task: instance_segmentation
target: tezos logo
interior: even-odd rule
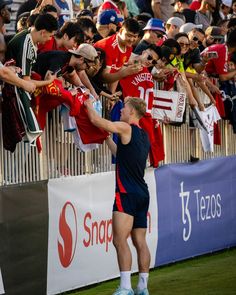
[[[60,261],[63,267],[68,268],[71,263],[74,257],[75,251],[76,251],[77,241],[77,218],[76,211],[72,203],[70,202],[66,202],[62,209],[59,220],[59,227],[60,237],[59,237],[57,242],[58,246],[58,252]]]

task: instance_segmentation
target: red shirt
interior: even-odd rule
[[[120,84],[122,88],[123,96],[126,97],[128,96],[139,97],[145,101],[147,105],[147,113],[151,113],[153,102],[154,95],[153,94],[153,79],[151,74],[148,70],[147,68],[143,68],[143,70],[137,74],[132,75],[128,76],[123,79],[120,80]]]
[[[193,1],[189,6],[189,7],[191,10],[195,10],[195,11],[199,9],[201,5],[201,1]]]
[[[210,59],[207,64],[205,69],[208,74],[217,75],[226,74],[228,71],[227,63],[228,59],[228,50],[226,45],[224,44],[217,44],[207,47],[203,52],[203,53],[212,51],[216,51],[218,53],[218,57],[216,58]]]
[[[96,42],[94,46],[98,48],[100,48],[104,50],[106,54],[106,65],[111,69],[110,72],[112,73],[116,72],[120,69],[121,69],[123,65],[127,63],[129,59],[132,52],[132,47],[126,47],[126,51],[122,51],[118,43],[118,34],[115,34],[111,36],[103,39]]]
[[[49,40],[43,44],[39,44],[38,47],[38,53],[40,53],[54,50],[58,50],[67,51],[67,49],[63,47],[58,47],[54,36],[52,36],[50,40]]]
[[[111,0],[105,0],[105,2],[99,7],[98,14],[102,12],[104,10],[108,10],[112,9],[115,10],[119,18],[120,17],[122,16],[121,12],[116,4]]]

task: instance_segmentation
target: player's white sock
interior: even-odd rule
[[[139,279],[137,287],[138,289],[142,290],[146,288],[147,288],[149,273],[139,273]]]
[[[131,289],[131,271],[124,271],[120,272],[120,287],[126,289]]]

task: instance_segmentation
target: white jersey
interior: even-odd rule
[[[211,105],[203,111],[198,111],[199,114],[205,127],[205,128],[202,127],[199,123],[199,121],[196,125],[196,127],[200,128],[200,136],[203,148],[205,152],[209,152],[207,151],[213,152],[214,150],[214,125],[217,121],[221,119],[217,109],[214,105]]]
[[[64,127],[64,131],[67,132],[72,132],[75,146],[76,146],[76,148],[83,152],[94,150],[99,148],[100,145],[95,143],[93,144],[85,144],[82,142],[75,118],[76,117],[71,117],[69,114],[70,111],[69,110],[65,105],[62,105],[61,110],[61,114],[62,120]]]

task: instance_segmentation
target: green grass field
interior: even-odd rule
[[[236,295],[236,248],[225,251],[205,256],[204,256],[158,268],[150,272],[149,287],[150,295]],[[114,280],[99,284],[86,289],[82,289],[76,292],[65,294],[82,295],[111,295],[119,284],[119,280]],[[137,282],[137,276],[133,274],[132,279],[133,286],[135,286]]]

